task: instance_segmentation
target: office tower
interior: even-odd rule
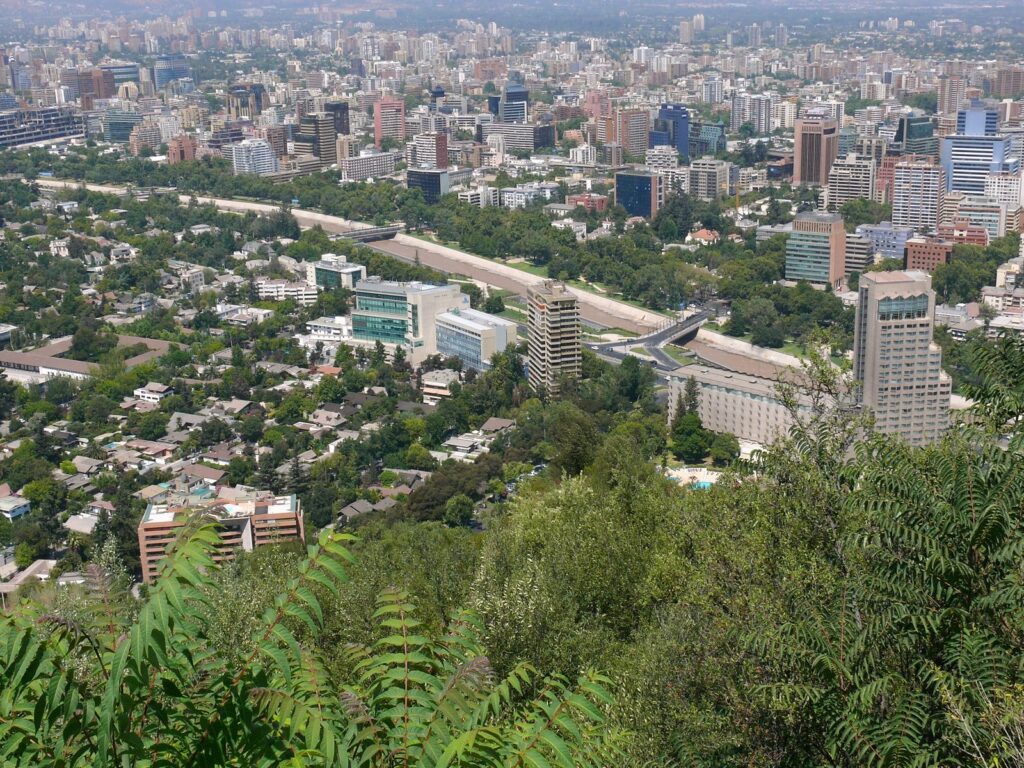
[[[860,386],[861,404],[874,416],[876,429],[885,434],[899,435],[912,445],[921,445],[937,440],[949,425],[950,379],[941,368],[941,351],[932,339],[935,298],[930,276],[921,272],[874,272],[862,274],[860,279],[854,343],[854,375]]]
[[[127,143],[134,128],[143,121],[143,116],[137,112],[130,112],[119,110],[111,109],[104,112],[101,117],[104,140],[119,143]]]
[[[324,253],[319,261],[306,263],[306,281],[309,285],[321,288],[328,291],[340,288],[351,290],[362,280],[366,279],[366,267],[360,264],[349,263],[345,255],[338,255],[330,253]]]
[[[331,101],[323,103],[323,111],[333,116],[334,120],[334,126],[336,134],[340,136],[351,134],[350,123],[350,116],[349,103],[342,101]]]
[[[422,168],[439,168],[443,169],[448,167],[448,133],[438,132],[421,133],[414,137],[415,159],[416,166]]]
[[[443,195],[447,194],[450,188],[449,172],[445,169],[429,168],[431,169],[409,168],[406,173],[407,188],[411,190],[419,189],[427,203],[437,203]]]
[[[195,519],[210,519],[217,525],[219,538],[213,558],[219,562],[232,561],[239,550],[248,552],[265,545],[293,541],[304,543],[304,525],[300,502],[296,495],[274,496],[268,492],[254,492],[247,497],[198,501],[196,506],[177,506],[169,504],[149,504],[137,529],[140,552],[141,568],[145,583],[152,584],[159,572],[159,566],[181,529]]]
[[[189,134],[181,134],[171,139],[168,143],[167,160],[168,165],[178,164],[176,163],[191,161],[195,159],[197,146],[195,139]]]
[[[660,175],[646,171],[631,170],[616,173],[615,184],[616,202],[624,208],[632,216],[640,216],[646,218],[653,218],[664,202],[664,178]]]
[[[263,85],[258,83],[240,83],[231,86],[228,91],[225,102],[226,109],[232,120],[253,120],[270,106],[269,95]]]
[[[301,120],[299,128],[294,140],[295,154],[301,154],[312,155],[318,158],[322,167],[327,167],[337,163],[337,149],[336,145],[337,135],[333,116],[325,112],[316,112],[305,115]]]
[[[852,154],[835,162],[830,170],[823,200],[826,210],[837,211],[847,202],[861,198],[868,200],[872,199],[874,188],[875,165],[872,159]]]
[[[967,79],[961,76],[955,75],[944,75],[939,77],[938,83],[937,114],[954,114],[958,112],[966,99]]]
[[[898,147],[903,154],[926,155],[936,155],[938,150],[938,140],[934,133],[934,125],[930,117],[915,117],[905,116],[900,118],[892,144]]]
[[[237,143],[228,145],[224,148],[225,154],[231,159],[234,175],[247,174],[265,175],[275,173],[278,169],[278,162],[269,143],[261,139],[247,139]]]
[[[954,135],[943,137],[940,152],[940,162],[944,170],[947,191],[960,191],[971,194],[983,194],[987,177],[992,174],[1017,173],[1021,168],[1020,158],[1013,151],[1013,141],[1009,137],[989,135]]]
[[[48,140],[66,137],[83,136],[85,132],[85,124],[81,113],[70,107],[43,107],[39,108],[0,110],[0,148],[13,147]]]
[[[785,275],[787,280],[803,281],[835,287],[845,275],[845,248],[846,236],[842,216],[833,213],[804,212],[796,214],[793,224],[793,230],[786,242]]]
[[[257,132],[259,138],[262,138],[268,142],[275,156],[279,159],[287,155],[288,128],[284,125],[270,125],[259,128]]]
[[[566,377],[578,378],[581,371],[581,337],[580,318],[577,299],[561,282],[547,280],[528,288],[528,380],[533,390],[557,396],[560,389],[560,380]]]
[[[648,146],[648,136],[650,115],[646,109],[628,109],[615,112],[616,132],[615,140],[621,145],[626,153],[636,158],[642,158]]]
[[[793,177],[794,184],[803,184],[820,185],[827,183],[829,171],[838,154],[838,124],[836,120],[817,111],[809,111],[808,115],[797,120],[795,124],[794,168]]]
[[[946,190],[945,171],[941,166],[926,160],[914,159],[897,162],[894,168],[892,202],[892,222],[895,226],[912,228],[921,233],[934,232],[940,222]]]
[[[160,90],[173,81],[191,78],[191,70],[187,58],[182,54],[170,54],[172,55],[159,56],[153,64],[153,83],[156,89]]]
[[[392,282],[372,276],[358,282],[353,291],[354,304],[351,311],[353,339],[373,343],[379,341],[392,349],[400,345],[406,349],[411,363],[417,364],[436,352],[436,319],[441,313],[469,308],[469,297],[461,293],[457,285],[432,285],[416,282]]]
[[[98,69],[108,72],[112,75],[114,82],[116,88],[128,82],[140,83],[140,67],[137,63],[119,61],[100,65]]]
[[[384,139],[391,138],[402,142],[406,139],[405,118],[405,101],[387,98],[379,101],[374,106],[374,141],[376,146],[380,148]]]
[[[687,20],[683,20],[679,22],[678,32],[679,36],[679,42],[684,45],[689,45],[693,43],[694,39],[694,30],[692,21]]]
[[[973,102],[970,106],[956,111],[956,134],[962,136],[996,136],[998,127],[998,110],[988,109],[982,106],[977,102]]]
[[[913,229],[905,226],[896,226],[891,222],[882,222],[878,224],[862,224],[856,227],[855,232],[858,236],[867,238],[871,244],[871,252],[884,258],[903,259],[904,255],[906,242],[914,235]]]
[[[655,123],[655,131],[666,135],[665,143],[674,148],[680,155],[687,156],[689,152],[690,119],[687,107],[681,104],[663,103],[659,108]]]
[[[718,160],[708,155],[692,162],[689,169],[689,194],[707,201],[715,200],[729,192],[729,178],[731,164],[726,161]]]
[[[492,356],[515,345],[517,337],[517,323],[472,309],[457,309],[439,314],[436,319],[436,348],[439,355],[459,358],[465,367],[480,371],[489,370]]]
[[[702,157],[706,155],[715,155],[727,149],[726,128],[724,123],[710,123],[702,121],[693,121],[691,125],[690,132],[688,157]]]

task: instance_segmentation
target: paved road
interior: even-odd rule
[[[460,274],[524,296],[528,287],[541,282],[543,278],[488,259],[445,246],[401,234],[389,241],[380,241],[372,245],[378,250],[406,260],[418,260],[422,264],[444,272]],[[610,298],[573,288],[569,289],[578,297],[582,319],[599,326],[621,328],[634,333],[645,334],[664,326],[667,317]],[[343,234],[369,225],[312,211],[292,208],[291,212],[301,227],[321,226],[328,233]],[[199,203],[213,205],[221,210],[238,213],[251,212],[267,214],[279,209],[277,205],[202,196],[195,196]],[[80,187],[80,182],[41,178],[36,181],[42,187],[57,188]],[[127,190],[123,186],[85,184],[90,191],[125,194]],[[192,198],[182,195],[182,200]]]

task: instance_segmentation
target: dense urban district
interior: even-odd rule
[[[0,6],[0,658],[0,766],[54,766],[778,767],[1024,766],[1024,24],[1019,4],[933,8],[731,6],[580,9],[575,28],[562,10],[528,2],[517,14],[464,6],[193,6],[189,9],[18,3]]]

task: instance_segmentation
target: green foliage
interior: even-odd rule
[[[182,541],[131,623],[111,608],[119,602],[117,580],[107,573],[95,573],[96,605],[41,614],[29,606],[0,624],[0,679],[5,716],[0,722],[0,741],[6,764],[31,766],[154,765],[343,765],[403,764],[425,766],[600,765],[617,759],[616,735],[605,727],[605,709],[611,702],[602,677],[585,673],[574,684],[560,678],[543,679],[528,665],[516,665],[504,679],[496,679],[480,644],[480,622],[470,613],[457,614],[443,638],[429,639],[404,591],[384,591],[373,618],[381,633],[371,645],[350,648],[351,672],[341,681],[331,675],[315,645],[323,626],[323,599],[337,594],[352,556],[344,546],[351,536],[323,536],[257,623],[250,639],[234,653],[211,652],[209,587],[217,567],[212,557],[218,542],[212,528],[200,527]]]

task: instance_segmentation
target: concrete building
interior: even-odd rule
[[[845,203],[861,198],[869,200],[873,198],[874,187],[875,165],[872,159],[849,153],[845,158],[837,160],[829,171],[827,185],[823,199],[825,209],[829,211],[838,211]]]
[[[276,173],[278,169],[278,162],[269,143],[261,139],[246,139],[241,142],[225,146],[226,154],[231,159],[234,175],[246,174],[267,175]]]
[[[716,159],[708,155],[692,162],[689,169],[689,194],[704,200],[715,200],[729,192],[729,177],[731,164],[726,161]]]
[[[823,111],[810,109],[805,116],[797,120],[795,126],[795,135],[793,184],[825,185],[828,181],[828,174],[838,155],[838,122]]]
[[[457,285],[432,285],[416,282],[392,282],[372,276],[358,282],[353,291],[354,303],[351,313],[353,339],[372,343],[378,341],[393,348],[399,346],[406,348],[408,358],[414,365],[436,352],[436,317],[445,312],[469,309],[469,297],[460,292]]]
[[[792,231],[786,243],[785,275],[787,280],[804,280],[812,283],[836,286],[845,274],[845,252],[846,236],[843,219],[839,214],[812,212],[802,212],[795,217]]]
[[[517,325],[512,321],[472,309],[458,309],[438,314],[435,322],[437,354],[458,357],[466,367],[480,371],[489,370],[491,358],[516,343]]]
[[[577,298],[560,282],[546,279],[543,283],[529,287],[527,300],[528,306],[528,348],[529,352],[528,373],[529,382],[535,391],[543,391],[551,395],[558,394],[562,377],[578,378],[581,371],[581,335],[580,316]]]
[[[938,237],[917,236],[906,241],[905,269],[932,273],[936,267],[949,262],[952,250],[952,243]]]
[[[141,567],[145,583],[152,584],[158,575],[160,563],[167,553],[167,549],[176,539],[180,529],[193,519],[206,518],[216,522],[221,539],[212,558],[221,563],[233,560],[239,550],[248,552],[268,544],[290,541],[304,542],[304,526],[300,503],[296,495],[276,496],[269,494],[253,494],[250,498],[228,499],[218,498],[194,507],[178,507],[166,504],[150,504],[138,527]]]
[[[366,267],[360,264],[349,263],[344,255],[324,253],[319,261],[306,263],[306,281],[309,285],[327,290],[341,288],[352,290],[358,282],[366,278]]]
[[[946,189],[945,172],[942,167],[928,161],[914,159],[900,162],[895,165],[893,181],[892,213],[892,222],[894,226],[912,228],[919,233],[935,232],[941,219]]]
[[[379,149],[384,139],[390,138],[404,143],[406,136],[405,113],[405,102],[400,99],[385,98],[374,104],[374,143]]]
[[[882,222],[878,224],[864,224],[856,226],[855,233],[859,236],[867,238],[871,243],[872,254],[878,255],[883,258],[902,259],[904,255],[906,242],[915,234],[912,228],[895,226],[892,222]]]
[[[698,386],[698,413],[705,428],[715,432],[732,434],[741,440],[767,445],[786,435],[793,424],[793,415],[783,403],[777,391],[777,383],[773,380],[700,365],[692,365],[681,368],[669,375],[669,423],[675,419],[675,407],[685,390],[686,382],[692,377]],[[809,398],[798,394],[797,411],[810,409]]]
[[[854,375],[860,386],[861,403],[874,417],[876,429],[882,433],[899,435],[913,445],[926,444],[939,438],[949,424],[951,381],[941,366],[941,349],[932,341],[935,298],[930,276],[922,272],[875,272],[863,274],[860,279],[854,345]]]

